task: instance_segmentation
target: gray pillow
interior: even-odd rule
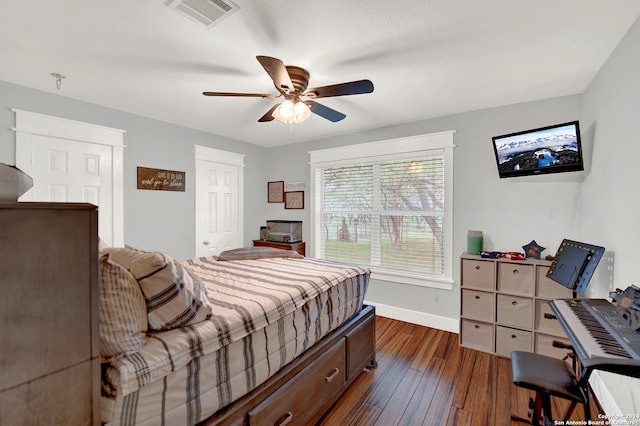
[[[280,249],[269,247],[245,247],[243,248],[228,250],[221,253],[217,256],[217,260],[221,261],[240,260],[252,260],[264,258],[301,258],[305,257],[294,251]]]
[[[212,310],[206,299],[201,283],[197,278],[192,277],[186,269],[166,253],[129,248],[110,248],[106,250],[112,255],[113,260],[128,269],[139,283],[145,298],[148,314],[149,327],[154,330],[166,330],[195,324],[211,317]]]

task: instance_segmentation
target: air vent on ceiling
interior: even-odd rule
[[[190,19],[202,25],[208,29],[219,23],[239,10],[239,6],[228,0],[171,0],[167,5],[171,8],[184,15]]]

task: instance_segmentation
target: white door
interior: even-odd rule
[[[108,146],[35,135],[32,140],[33,144],[32,169],[30,174],[34,181],[34,186],[29,192],[29,199],[35,201],[68,202],[86,202],[99,206],[99,235],[109,236],[113,234],[112,220],[109,214],[113,207],[113,196],[111,160],[111,150]]]
[[[243,241],[243,155],[196,146],[196,232],[195,236],[196,246],[195,252],[196,257],[216,255],[226,250],[242,247]]]
[[[123,131],[19,110],[15,110],[16,118],[16,166],[33,178],[34,186],[21,197],[20,201],[64,202],[88,202],[98,206],[99,235],[108,245],[119,246],[123,245],[122,171]]]

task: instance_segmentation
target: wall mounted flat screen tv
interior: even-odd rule
[[[580,171],[584,170],[583,161],[583,155],[579,125],[578,121],[564,123],[493,137],[493,145],[500,178],[504,178],[554,173]]]

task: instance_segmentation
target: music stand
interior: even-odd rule
[[[585,292],[599,262],[605,251],[604,247],[597,246],[570,240],[564,239],[561,244],[551,265],[547,272],[546,276],[551,279],[581,295]]]

